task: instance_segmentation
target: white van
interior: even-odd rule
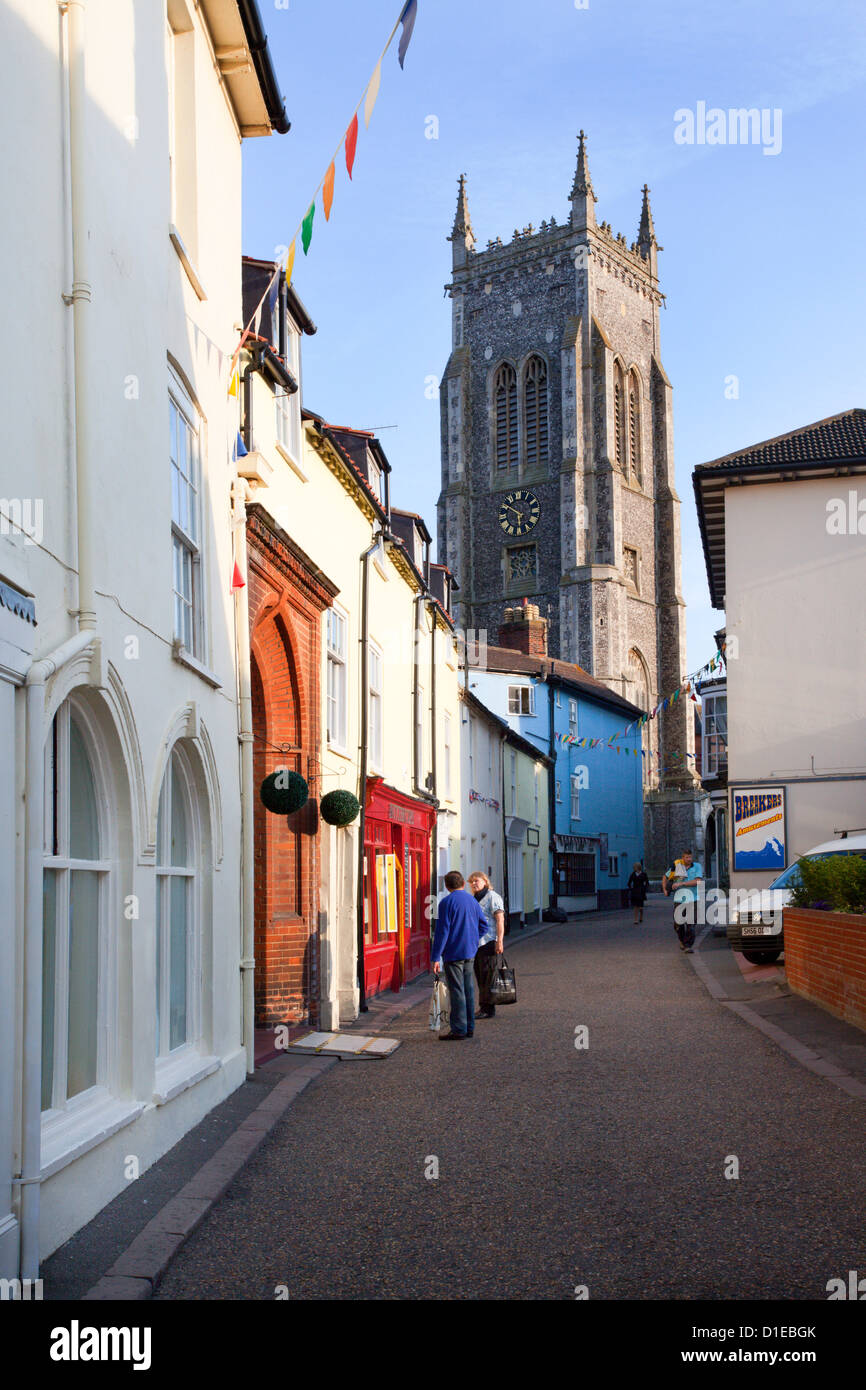
[[[747,960],[757,964],[774,962],[781,954],[784,946],[782,910],[790,904],[792,887],[798,875],[797,862],[787,868],[765,889],[751,891],[745,900],[732,905],[728,914],[727,936],[732,949],[741,951]],[[802,857],[811,859],[855,854],[866,858],[866,834],[855,834],[818,845]]]

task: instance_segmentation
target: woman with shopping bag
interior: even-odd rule
[[[479,1008],[475,1015],[476,1019],[490,1019],[495,1017],[495,1005],[490,996],[491,979],[504,949],[505,918],[503,901],[500,895],[494,891],[487,875],[482,871],[474,871],[468,879],[469,886],[486,919],[487,927],[481,938],[478,951],[475,957],[474,970],[479,992]]]

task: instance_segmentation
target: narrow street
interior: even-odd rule
[[[825,1299],[827,1280],[866,1266],[862,1214],[866,1192],[863,1104],[807,1071],[712,998],[676,944],[667,905],[651,904],[642,927],[624,911],[552,928],[513,950],[520,1002],[477,1025],[475,1039],[461,1048],[442,1047],[429,1029],[426,1005],[406,1013],[386,1030],[403,1044],[387,1062],[342,1062],[302,1093],[211,1214],[184,1245],[155,1295],[158,1299],[272,1299],[281,1284],[291,1299],[571,1299],[580,1285],[595,1299]],[[588,1048],[575,1048],[575,1028],[588,1028]],[[739,1179],[725,1177],[730,1155],[739,1162]]]

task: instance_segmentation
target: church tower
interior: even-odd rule
[[[438,504],[439,558],[453,570],[461,588],[455,614],[460,627],[486,630],[493,644],[507,607],[526,598],[548,619],[550,655],[578,665],[645,710],[677,688],[685,672],[685,607],[680,591],[680,503],[674,487],[672,390],[660,357],[658,250],[648,190],[644,185],[637,239],[630,243],[597,216],[585,135],[581,130],[568,218],[515,230],[509,243],[496,238],[479,251],[470,220],[466,179],[461,175],[452,235],[452,350],[441,383],[442,489]],[[645,727],[645,786],[648,801],[647,854],[650,864],[695,839],[693,750],[692,702],[680,699]]]

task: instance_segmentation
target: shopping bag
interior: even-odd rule
[[[439,975],[434,982],[429,1015],[429,1025],[431,1030],[436,1031],[449,1025],[450,1015],[450,995],[446,981]]]
[[[504,954],[496,957],[496,963],[493,969],[489,989],[489,1000],[491,1005],[501,1005],[515,1003],[517,999],[516,978],[514,970],[508,966]]]

